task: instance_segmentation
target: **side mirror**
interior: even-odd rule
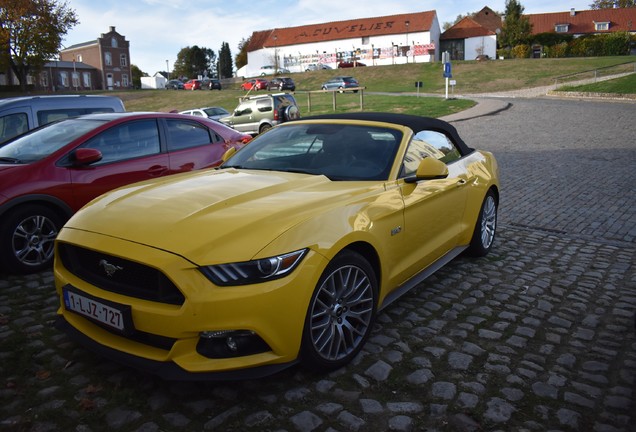
[[[99,150],[92,148],[77,148],[71,155],[71,160],[74,166],[79,166],[88,165],[96,162],[101,160],[103,156]]]
[[[223,154],[222,158],[222,162],[225,163],[230,157],[234,155],[237,151],[235,147],[231,147]]]
[[[426,157],[421,160],[415,175],[405,179],[405,182],[410,183],[414,183],[420,180],[442,179],[448,177],[448,168],[444,163],[432,157]]]

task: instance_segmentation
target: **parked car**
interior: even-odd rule
[[[349,76],[338,76],[330,79],[321,85],[321,90],[337,90],[341,93],[348,89],[361,87],[358,82],[355,78]],[[359,91],[356,88],[354,91],[355,92]]]
[[[64,223],[72,214],[89,201],[107,191],[132,182],[218,165],[224,152],[231,147],[239,147],[252,138],[215,121],[169,113],[113,113],[109,114],[93,114],[53,123],[20,136],[0,146],[0,266],[7,272],[24,273],[38,271],[50,266],[53,256],[53,241]]]
[[[300,113],[295,98],[290,93],[279,93],[275,94],[270,94],[254,96],[243,98],[236,108],[230,116],[221,118],[220,121],[241,132],[252,134],[259,134],[283,122],[300,118]]]
[[[274,65],[263,65],[265,66],[261,66],[258,73],[260,76],[273,75],[275,70],[275,69]]]
[[[201,81],[197,79],[191,79],[184,83],[184,89],[187,90],[199,90],[202,88],[201,83]]]
[[[182,111],[181,110],[180,114],[192,115],[201,117],[205,117],[214,120],[218,120],[223,117],[226,117],[230,115],[230,113],[222,107],[215,106],[213,107],[207,107]]]
[[[167,82],[165,86],[166,90],[171,90],[169,89],[175,90],[184,89],[184,84],[183,82],[179,80],[174,79],[167,81]]]
[[[172,379],[242,379],[274,373],[299,362],[306,370],[329,371],[344,366],[358,355],[376,324],[379,311],[464,251],[480,257],[489,253],[494,244],[499,196],[498,167],[493,154],[468,147],[452,125],[437,119],[386,113],[352,113],[322,116],[285,123],[260,136],[225,161],[219,170],[206,170],[131,186],[106,194],[82,209],[64,226],[56,241],[55,284],[60,303],[58,326],[88,348],[125,364]]]
[[[359,61],[342,61],[338,63],[337,67],[340,68],[345,68],[360,67],[364,67],[367,65]]]
[[[319,63],[315,64],[308,64],[305,69],[305,71],[325,70],[333,69],[331,67],[325,64]]]
[[[243,90],[267,90],[268,86],[268,81],[264,79],[258,78],[254,79],[251,79],[242,83],[241,88]]]
[[[53,96],[28,96],[0,99],[0,144],[18,135],[43,125],[66,118],[92,113],[107,112],[124,112],[125,108],[121,99],[111,96],[87,95],[57,95]]]
[[[294,82],[291,78],[287,77],[277,77],[270,80],[268,84],[268,90],[286,90],[295,91],[296,86]]]
[[[208,88],[210,90],[222,90],[222,85],[219,79],[210,79],[207,83],[206,88]]]

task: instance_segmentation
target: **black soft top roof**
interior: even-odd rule
[[[327,114],[307,117],[303,117],[299,120],[328,119],[357,120],[383,122],[397,124],[405,126],[411,129],[416,134],[421,131],[426,130],[432,130],[444,133],[456,144],[461,154],[466,155],[474,151],[462,140],[454,126],[445,121],[435,118],[404,114],[375,112],[354,112],[350,113]]]

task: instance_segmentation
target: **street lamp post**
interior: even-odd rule
[[[166,68],[168,82],[170,79],[169,65],[169,61],[167,58],[166,63]]]

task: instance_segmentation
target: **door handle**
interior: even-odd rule
[[[155,166],[151,166],[148,170],[148,174],[152,176],[160,176],[164,174],[168,171],[168,167],[167,166],[157,165],[153,165]]]

